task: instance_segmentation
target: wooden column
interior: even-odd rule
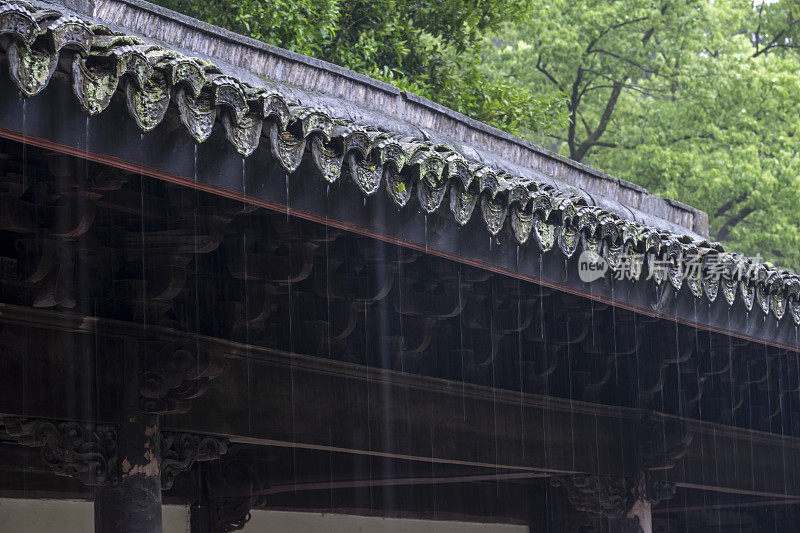
[[[207,504],[197,502],[191,505],[190,510],[190,533],[211,533],[210,524],[210,510]]]
[[[636,524],[635,521],[628,518],[618,519],[608,518],[608,532],[611,533],[645,533],[643,532],[652,533],[652,526],[648,529],[643,528],[640,524]]]
[[[160,438],[157,415],[137,415],[123,422],[118,430],[119,462],[121,473],[121,482],[97,488],[95,493],[94,512],[96,533],[161,533],[161,468]]]
[[[209,503],[207,483],[208,483],[207,469],[206,465],[201,463],[197,469],[197,475],[199,479],[198,487],[197,500],[190,506],[190,533],[211,533],[211,511]]]
[[[142,363],[147,348],[145,343],[137,339],[131,339],[123,344],[123,360],[121,380],[122,409],[117,430],[117,463],[119,467],[120,482],[96,488],[94,505],[95,533],[162,533],[161,512],[161,467],[162,461],[160,428],[158,415],[141,413],[142,401],[140,393],[140,378],[145,369]]]
[[[637,520],[639,528],[641,528],[641,533],[652,533],[652,507],[650,502],[640,496],[640,498],[635,501],[632,507],[627,514],[627,518]]]

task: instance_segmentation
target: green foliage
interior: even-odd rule
[[[519,18],[526,13],[527,0],[308,0],[263,2],[259,0],[155,0],[161,5],[266,42],[341,65],[423,96],[468,115],[510,132],[540,132],[563,126],[565,119],[561,96],[555,91],[536,93],[518,83],[495,79],[481,67],[481,46],[486,32],[498,29],[503,20]]]
[[[534,0],[530,17],[521,22],[507,25],[487,45],[485,67],[499,76],[511,77],[540,95],[557,89],[566,93],[570,125],[544,139],[551,148],[649,188],[654,193],[676,198],[710,213],[712,235],[737,250],[800,270],[800,165],[797,136],[800,129],[800,82],[797,44],[800,8],[796,0],[753,3],[749,0]]]
[[[265,2],[258,0],[240,0],[230,1],[208,0],[162,0],[154,2],[163,6],[228,29],[235,32],[308,55],[319,55],[322,51],[320,44],[326,40],[332,38],[338,16],[338,2],[334,0],[272,0]]]
[[[655,193],[676,198],[710,213],[712,235],[736,250],[800,270],[800,163],[797,136],[800,131],[800,48],[800,3],[796,0],[489,0],[274,0],[158,0],[162,5],[270,43],[336,63],[429,98],[468,115],[649,188]]]

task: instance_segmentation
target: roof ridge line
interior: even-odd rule
[[[692,206],[652,194],[644,188],[613,176],[524,140],[455,111],[433,101],[331,63],[292,52],[209,24],[142,0],[98,0],[93,13],[101,19],[163,42],[170,42],[177,46],[186,47],[187,37],[193,44],[187,47],[195,53],[202,53],[274,80],[347,100],[365,108],[381,112],[431,132],[502,156],[514,165],[533,168],[592,194],[600,194],[688,229],[704,237],[708,237],[708,215]],[[228,48],[190,38],[193,31],[229,43]],[[362,86],[363,90],[344,91],[355,83]],[[163,24],[152,24],[152,17],[158,17]],[[319,70],[325,71],[326,76],[319,76]]]
[[[225,74],[206,61],[126,35],[61,12],[41,9],[24,0],[0,0],[0,46],[7,56],[10,76],[24,97],[33,97],[46,88],[60,64],[82,109],[91,116],[102,112],[116,95],[126,100],[128,110],[143,133],[157,127],[170,109],[177,112],[184,127],[198,144],[208,139],[216,122],[223,126],[227,139],[244,158],[252,154],[266,136],[272,154],[288,174],[293,174],[308,155],[323,179],[331,184],[347,174],[366,197],[375,194],[381,186],[399,208],[408,205],[414,190],[421,208],[428,214],[438,211],[449,191],[450,210],[457,224],[464,226],[479,203],[485,228],[495,237],[504,229],[511,232],[520,246],[528,244],[532,235],[542,253],[558,247],[566,258],[572,257],[580,246],[602,260],[613,273],[626,272],[638,282],[645,265],[657,286],[668,280],[677,292],[686,284],[696,299],[716,300],[720,287],[730,307],[738,294],[749,312],[756,302],[766,318],[770,313],[780,322],[788,307],[796,325],[800,325],[800,276],[725,250],[721,244],[648,226],[590,204],[591,199],[531,178],[517,177],[465,157],[454,147],[366,128],[345,118],[333,117],[313,106],[303,106],[266,87],[257,87]]]

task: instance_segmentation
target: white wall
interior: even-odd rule
[[[93,503],[85,501],[15,499],[14,499],[0,498],[0,533],[92,533],[94,528]],[[188,507],[165,505],[162,509],[163,533],[188,533],[189,528]]]
[[[463,533],[527,533],[529,529],[525,526],[403,519],[389,519],[348,515],[257,510],[252,512],[252,518],[243,531],[249,533]],[[93,503],[84,501],[42,500],[0,498],[0,533],[91,533],[93,529]],[[189,533],[189,516],[188,507],[182,506],[165,505],[162,512],[163,520],[163,533]]]
[[[243,531],[247,533],[369,533],[421,533],[425,532],[440,533],[528,533],[527,526],[495,524],[485,524],[444,521],[367,517],[348,515],[256,510],[252,512],[252,518]]]

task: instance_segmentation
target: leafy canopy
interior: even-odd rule
[[[530,16],[517,23],[508,23],[487,42],[485,68],[499,76],[513,78],[537,94],[560,90],[567,93],[568,127],[551,129],[546,136],[524,131],[525,135],[573,158],[649,188],[654,193],[676,198],[709,212],[712,236],[728,244],[729,248],[800,270],[800,162],[797,136],[800,131],[800,58],[799,52],[800,6],[796,0],[761,1],[735,0],[534,0]]]
[[[502,21],[521,19],[527,12],[528,0],[270,0],[155,0],[161,5],[265,42],[328,61],[381,80],[428,98],[472,117],[513,133],[523,131],[543,131],[566,122],[562,97],[556,90],[537,94],[513,80],[492,79],[481,67],[481,48],[486,32],[498,29]]]
[[[654,193],[679,199],[710,213],[712,235],[733,249],[800,270],[800,161],[797,138],[800,127],[800,1],[791,0],[276,0],[157,0],[159,4],[267,42],[338,64],[432,99],[463,113],[649,188]]]

